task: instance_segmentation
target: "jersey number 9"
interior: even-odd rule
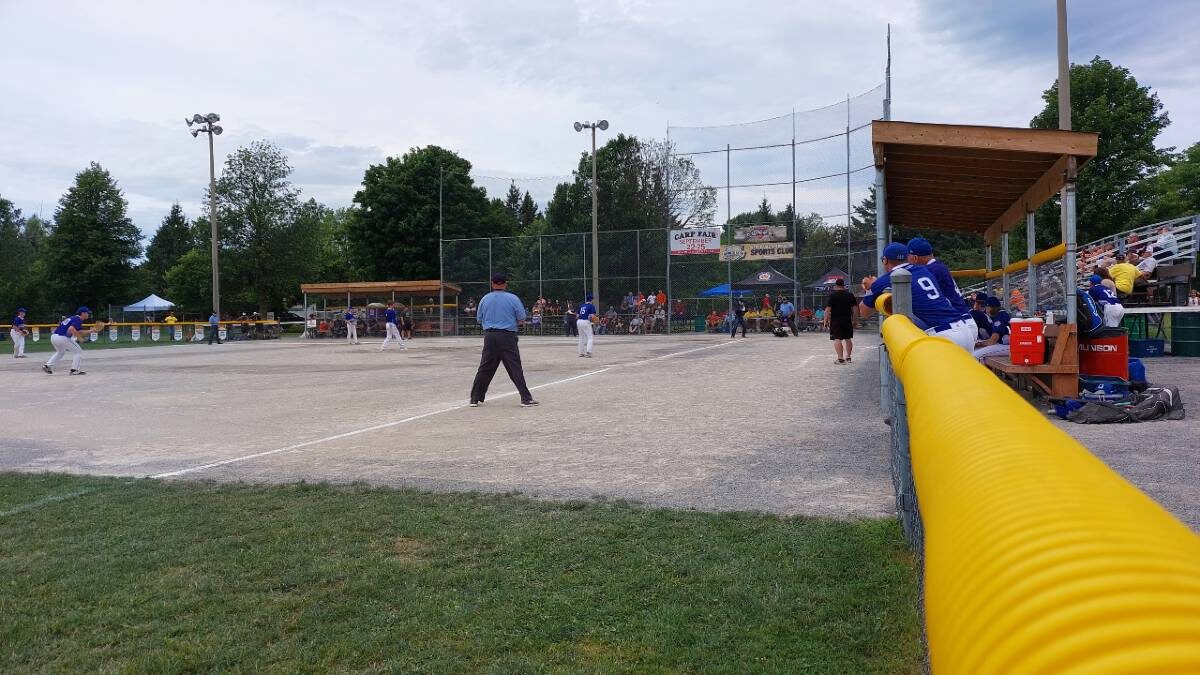
[[[933,279],[928,277],[919,277],[917,280],[917,285],[926,292],[926,296],[931,300],[936,300],[940,297],[940,293]]]

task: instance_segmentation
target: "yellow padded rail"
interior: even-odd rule
[[[1088,673],[1200,673],[1200,537],[1054,425],[956,345],[918,330],[905,316],[887,317],[882,329],[893,368],[905,387],[913,471],[925,533],[927,630],[933,673]]]

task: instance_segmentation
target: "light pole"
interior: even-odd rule
[[[592,150],[592,182],[591,186],[592,208],[592,291],[597,307],[601,303],[598,280],[598,198],[596,139],[596,130],[606,131],[609,126],[608,120],[601,120],[595,123],[589,122],[575,122],[574,129],[579,132],[586,128],[591,130]]]
[[[209,210],[211,246],[212,287],[212,299],[213,313],[220,319],[219,271],[215,173],[214,147],[213,136],[222,134],[223,128],[216,123],[220,121],[220,116],[214,112],[206,115],[196,114],[189,118],[184,118],[188,126],[200,125],[189,132],[196,138],[200,132],[208,134],[208,139],[210,162]]]

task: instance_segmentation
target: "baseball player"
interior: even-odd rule
[[[976,292],[973,297],[973,307],[970,314],[977,327],[979,340],[985,340],[991,336],[991,319],[986,312],[987,294],[982,292]]]
[[[352,306],[348,306],[344,315],[344,319],[347,327],[347,337],[349,344],[354,345],[360,344],[357,335],[357,317]]]
[[[1125,311],[1114,289],[1104,285],[1101,275],[1091,275],[1088,293],[1102,309],[1105,327],[1112,328],[1120,327]]]
[[[748,311],[743,300],[739,300],[734,308],[734,319],[731,323],[730,339],[735,338],[739,326],[741,327],[742,333],[742,338],[746,337],[745,313]]]
[[[960,312],[965,317],[970,316],[970,309],[964,299],[948,267],[933,257],[933,248],[929,241],[920,237],[911,239],[908,245],[908,262],[917,265],[924,265],[936,281],[939,289],[955,310]]]
[[[977,340],[971,355],[982,362],[986,356],[1009,355],[1010,329],[1010,315],[1001,308],[1002,304],[999,298],[994,296],[989,296],[986,302],[988,315],[991,321],[990,336],[985,340]]]
[[[578,345],[579,357],[591,358],[593,349],[593,332],[592,317],[598,313],[593,301],[593,293],[586,293],[585,302],[579,306],[576,324],[578,332]]]
[[[85,375],[86,373],[80,369],[82,354],[80,343],[87,339],[87,334],[98,332],[100,328],[100,323],[86,332],[83,328],[83,323],[90,317],[90,309],[85,306],[80,306],[74,315],[63,319],[53,332],[50,339],[55,352],[41,368],[48,374],[54,373],[52,369],[62,358],[67,351],[72,352],[72,365],[69,375]]]
[[[25,326],[25,321],[26,309],[22,307],[17,309],[16,316],[12,319],[10,331],[10,336],[13,342],[13,350],[14,358],[26,358],[25,352],[25,338],[29,331]]]
[[[880,277],[865,277],[861,285],[866,293],[859,307],[860,315],[865,319],[873,312],[876,299],[891,288],[891,273],[897,269],[906,269],[911,273],[912,305],[914,323],[928,334],[947,339],[968,351],[972,351],[978,334],[975,325],[954,308],[938,287],[937,281],[925,266],[908,264],[908,248],[903,244],[892,242],[884,248],[882,259],[886,273]]]
[[[385,313],[385,328],[386,336],[379,351],[384,351],[393,339],[398,341],[402,350],[406,349],[405,342],[399,331],[397,323],[397,314],[394,301],[388,303]]]

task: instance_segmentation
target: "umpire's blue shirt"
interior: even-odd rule
[[[477,308],[477,319],[481,327],[485,330],[502,330],[514,332],[518,331],[518,322],[525,320],[526,316],[525,310],[519,298],[515,295],[506,291],[494,290],[481,299]]]

